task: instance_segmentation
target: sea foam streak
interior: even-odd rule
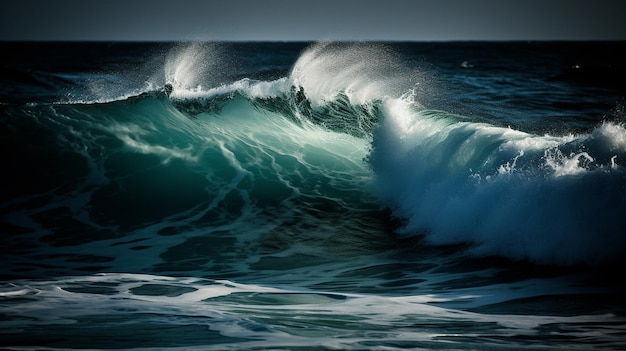
[[[394,349],[422,347],[426,349],[440,349],[461,350],[488,347],[510,349],[551,349],[542,347],[552,341],[577,349],[576,339],[601,344],[609,348],[618,346],[623,318],[607,315],[581,316],[533,316],[483,314],[444,308],[427,304],[438,299],[431,296],[382,296],[273,288],[251,284],[241,284],[226,280],[214,280],[191,277],[169,277],[140,274],[101,274],[87,277],[65,277],[52,282],[26,282],[27,287],[14,285],[15,299],[24,298],[27,302],[3,307],[3,314],[8,318],[14,318],[11,329],[0,331],[5,340],[19,344],[18,330],[32,333],[32,342],[46,343],[66,349],[97,348],[136,349],[138,340],[143,340],[141,346],[150,350],[178,350],[182,348],[196,350],[256,350],[260,348],[304,348],[343,349],[380,347]],[[584,326],[601,326],[614,333],[597,334],[586,331]],[[58,331],[55,337],[49,339],[37,333],[38,329]]]

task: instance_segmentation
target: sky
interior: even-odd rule
[[[453,40],[626,40],[626,0],[368,0],[255,0],[120,0],[0,0],[0,40],[109,40],[120,41],[287,41],[356,40],[448,41]]]

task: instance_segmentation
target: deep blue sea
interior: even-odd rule
[[[1,42],[0,69],[0,350],[626,350],[626,42],[340,42],[267,43]]]

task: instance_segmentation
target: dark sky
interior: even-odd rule
[[[626,40],[626,0],[377,0],[330,0],[256,0],[166,0],[0,0],[0,40],[265,40],[280,41],[303,40],[556,40]]]

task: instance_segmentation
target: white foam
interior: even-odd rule
[[[553,176],[557,177],[582,174],[588,171],[588,168],[584,165],[594,161],[594,159],[586,152],[573,153],[568,156],[564,155],[559,149],[555,149],[546,150],[544,155],[545,165],[553,169]]]
[[[590,135],[590,139],[595,139],[601,141],[608,150],[612,152],[626,152],[626,129],[624,124],[620,124],[608,122],[603,122],[599,127],[595,128]]]
[[[208,99],[220,96],[227,96],[236,92],[240,93],[249,98],[266,98],[277,97],[285,94],[288,90],[288,86],[289,82],[285,77],[274,81],[256,81],[246,78],[234,82],[216,87],[205,87],[201,85],[191,88],[179,88],[174,90],[170,96],[173,99]]]
[[[23,288],[16,287],[12,288],[4,288],[0,290],[0,297],[15,297],[29,295],[35,294],[39,291],[38,290],[29,288]]]

